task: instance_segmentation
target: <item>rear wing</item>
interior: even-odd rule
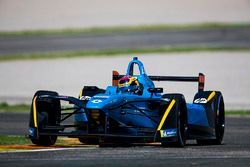
[[[153,81],[167,81],[184,82],[198,82],[198,91],[202,91],[204,90],[205,80],[205,75],[201,73],[200,72],[198,76],[147,76]],[[120,75],[117,71],[113,71],[112,78],[112,85],[114,86],[118,86],[118,82],[120,78],[121,78],[125,75]]]

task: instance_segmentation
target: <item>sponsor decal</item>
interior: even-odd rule
[[[89,96],[84,96],[80,97],[80,100],[86,100],[87,101],[91,99],[91,97]]]
[[[35,134],[35,129],[33,128],[29,128],[29,134],[30,136],[34,136]]]
[[[168,102],[172,99],[167,98],[163,98],[163,100]]]
[[[205,98],[199,98],[197,99],[196,100],[195,98],[194,103],[204,103],[202,104],[207,103],[207,99]]]
[[[103,101],[99,99],[95,99],[97,100],[93,100],[90,102],[95,103],[101,103]]]
[[[160,133],[162,138],[169,137],[173,137],[177,136],[177,129],[168,129],[164,130],[160,130]]]

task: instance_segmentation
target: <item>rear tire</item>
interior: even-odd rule
[[[57,136],[53,136],[41,135],[39,133],[42,132],[59,132],[57,131],[51,131],[43,130],[44,127],[48,125],[48,126],[52,126],[59,125],[60,123],[60,113],[61,115],[60,106],[60,100],[54,99],[46,99],[46,101],[43,99],[38,99],[36,100],[37,118],[38,130],[38,138],[34,139],[35,138],[31,138],[32,143],[37,145],[46,146],[54,145],[57,139]],[[49,91],[45,91],[41,90],[43,91],[37,91],[34,96],[33,99],[36,97],[42,96],[43,95],[47,95],[58,96],[58,93]],[[33,114],[33,101],[32,103],[31,110],[31,114]]]
[[[216,94],[213,100],[213,104],[212,104],[214,108],[215,118],[214,117],[215,123],[214,127],[215,131],[215,139],[205,140],[197,140],[197,144],[200,145],[218,145],[222,144],[223,136],[224,136],[225,124],[225,115],[224,100],[222,95],[221,92],[216,92]]]

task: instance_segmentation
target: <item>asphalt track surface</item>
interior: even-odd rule
[[[196,145],[194,141],[189,141],[185,148],[163,148],[158,145],[144,144],[146,145],[136,144],[125,147],[112,147],[114,146],[104,147],[88,146],[84,147],[53,149],[35,150],[31,151],[11,152],[0,153],[0,161],[1,167],[24,166],[102,166],[111,166],[109,167],[118,166],[122,167],[133,166],[172,166],[216,166],[220,167],[229,166],[249,166],[250,162],[250,129],[249,131],[250,123],[250,118],[248,117],[243,118],[239,117],[226,117],[226,129],[223,144],[221,145],[200,146]],[[0,134],[22,134],[27,128],[28,114],[18,114],[16,113],[12,114],[0,113],[0,123],[1,125]],[[13,123],[20,125],[16,128]]]
[[[201,47],[206,46],[206,48],[213,47],[250,47],[250,28],[242,28],[222,28],[175,30],[148,31],[109,33],[101,33],[85,35],[77,34],[79,35],[49,35],[51,36],[44,35],[40,36],[4,37],[5,36],[0,37],[0,55],[35,53],[39,52],[70,51],[80,51],[103,50],[115,49],[146,48],[178,47]]]

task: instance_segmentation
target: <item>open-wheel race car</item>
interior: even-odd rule
[[[54,145],[58,136],[66,136],[79,139],[82,143],[90,144],[115,143],[152,142],[159,142],[163,146],[170,146],[183,147],[187,139],[196,140],[198,144],[221,144],[223,139],[225,122],[224,103],[222,93],[218,91],[204,91],[205,76],[201,73],[197,77],[183,76],[148,76],[145,71],[143,64],[136,56],[129,64],[126,75],[120,75],[117,71],[113,71],[112,84],[105,89],[100,89],[95,86],[84,86],[78,98],[67,96],[60,96],[57,92],[40,90],[36,92],[33,98],[31,108],[29,126],[29,137],[34,145]],[[163,93],[163,88],[156,87],[152,81],[171,81],[194,82],[198,82],[198,91],[195,95],[192,103],[186,103],[184,96],[178,93]],[[68,105],[62,106],[62,102],[67,104]]]

